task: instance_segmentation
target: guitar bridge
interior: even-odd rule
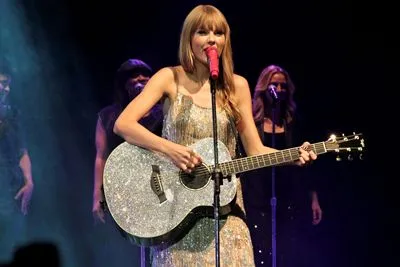
[[[167,199],[164,191],[163,188],[161,180],[160,169],[158,165],[152,165],[152,172],[150,181],[150,185],[152,190],[157,196],[159,198],[160,204],[166,201]]]

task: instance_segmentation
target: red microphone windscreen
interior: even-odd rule
[[[215,80],[216,79],[218,78],[219,72],[219,65],[218,52],[216,47],[212,46],[209,46],[205,51],[208,59],[210,71],[211,78]]]

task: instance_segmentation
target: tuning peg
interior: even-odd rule
[[[353,159],[353,157],[350,153],[347,158],[349,160],[347,161],[352,161]]]
[[[336,161],[338,162],[342,161],[342,159],[338,154],[336,157]]]
[[[359,157],[360,160],[363,160],[364,159],[364,155],[362,154],[360,154]]]

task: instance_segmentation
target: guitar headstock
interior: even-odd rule
[[[337,136],[333,134],[330,137],[325,143],[326,149],[328,151],[334,152],[342,154],[343,153],[348,154],[347,159],[352,161],[353,157],[353,154],[358,153],[360,159],[363,159],[363,155],[365,144],[362,134],[353,133],[352,135],[345,136],[343,133],[342,136]],[[341,161],[343,159],[338,155],[336,159],[337,161]]]

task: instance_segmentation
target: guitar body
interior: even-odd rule
[[[103,179],[103,185],[106,202],[112,216],[120,228],[126,232],[137,244],[147,246],[157,245],[177,239],[187,231],[188,225],[193,224],[198,217],[213,216],[214,188],[214,183],[212,179],[210,166],[214,165],[213,138],[205,138],[189,146],[203,158],[203,164],[190,175],[179,170],[169,159],[137,146],[124,142],[114,149],[106,161]],[[230,210],[230,205],[236,197],[237,179],[234,173],[229,180],[224,179],[220,192],[220,215],[227,214]],[[229,151],[223,143],[219,141],[218,145],[219,163],[231,161]]]

